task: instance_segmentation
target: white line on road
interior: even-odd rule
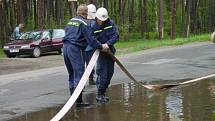
[[[149,62],[141,63],[143,62],[131,62],[133,61],[126,62],[124,63],[138,64],[151,65],[155,65],[168,63],[172,62],[178,59],[156,59],[158,60],[154,60]]]
[[[0,91],[0,95],[2,95],[9,91],[9,89],[1,89]]]

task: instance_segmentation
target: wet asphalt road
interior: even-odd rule
[[[120,59],[130,72],[139,80],[141,80],[147,83],[152,81],[169,80],[175,80],[195,78],[215,73],[215,45],[211,43],[198,43],[194,44],[175,47],[169,47],[154,49],[127,55],[123,57],[120,57]],[[64,66],[60,67],[57,67],[32,71],[0,76],[0,121],[2,121],[19,116],[32,111],[37,111],[43,108],[50,107],[62,104],[66,102],[69,97],[68,87],[67,82],[67,74],[66,70]],[[116,85],[114,84],[126,83],[131,82],[117,66],[116,67],[115,73],[111,84]],[[85,92],[95,92],[95,87],[86,85]]]

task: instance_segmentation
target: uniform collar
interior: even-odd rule
[[[95,20],[97,30],[98,29],[105,28],[107,26],[111,25],[111,22],[109,20],[106,24],[105,22],[105,25],[101,25],[97,24],[97,22]]]

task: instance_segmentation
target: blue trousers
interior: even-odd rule
[[[106,90],[108,87],[112,78],[114,71],[114,61],[110,56],[103,52],[100,52],[99,59],[98,57],[97,65],[96,69],[97,77],[96,83],[98,91],[98,95],[102,95],[105,94]]]
[[[71,89],[75,89],[77,86],[84,72],[84,57],[83,53],[84,54],[81,49],[77,46],[69,44],[64,44],[63,50],[64,54],[63,53],[64,57],[65,65],[66,65],[69,75],[69,88]]]

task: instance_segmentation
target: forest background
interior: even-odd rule
[[[126,42],[130,43],[132,42],[150,41],[153,43],[154,41],[171,40],[177,40],[177,38],[184,38],[178,41],[186,40],[190,37],[196,36],[201,38],[199,40],[208,38],[209,33],[214,32],[215,22],[215,0],[76,0],[78,1],[72,0],[0,0],[0,46],[1,48],[8,41],[13,30],[19,23],[24,23],[25,26],[24,31],[32,31],[38,29],[64,28],[68,21],[70,19],[76,15],[76,9],[79,4],[88,4],[92,3],[98,7],[104,7],[108,9],[109,15],[118,27],[120,32],[120,42]],[[196,37],[193,39],[197,39]]]

